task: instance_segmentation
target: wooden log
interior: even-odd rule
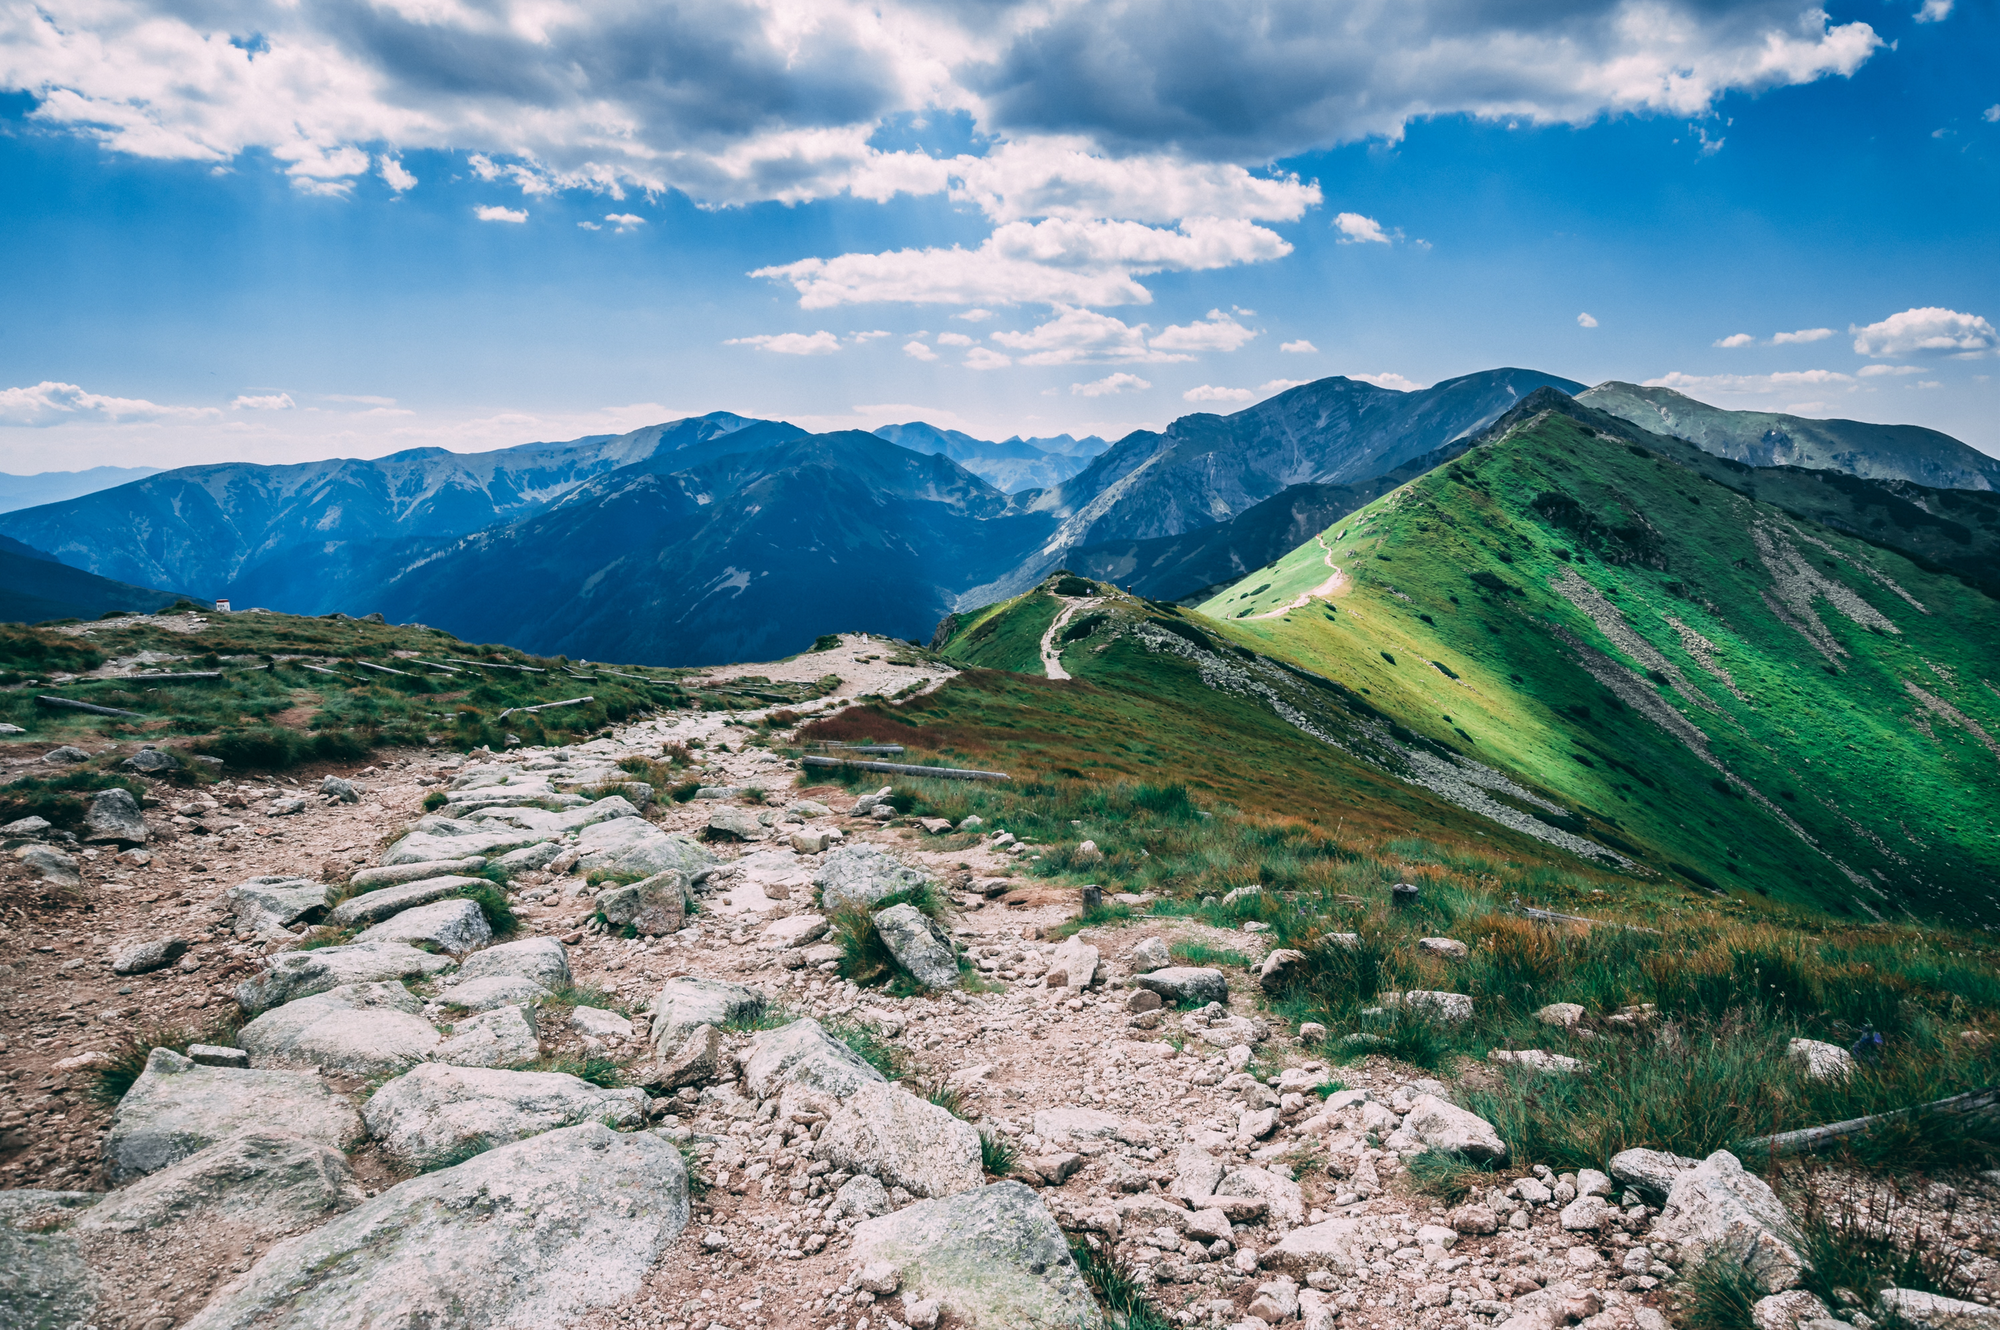
[[[94,678],[72,680],[71,683],[92,682],[142,682],[150,684],[191,682],[220,680],[224,677],[223,671],[207,671],[127,675],[123,676],[98,676]]]
[[[1518,898],[1514,903],[1526,917],[1537,922],[1578,922],[1597,927],[1615,927],[1630,931],[1637,931],[1659,935],[1661,930],[1610,921],[1603,921],[1520,905]]]
[[[41,695],[36,697],[36,701],[39,705],[54,709],[73,710],[91,714],[118,717],[142,718],[140,713],[97,705],[66,698]]]
[[[599,672],[613,677],[667,686],[680,687],[676,681],[668,679],[661,679],[630,675],[599,666]]]
[[[357,659],[350,662],[359,667],[402,677],[414,677],[407,672],[370,663],[362,660]]]
[[[457,658],[445,658],[454,664],[473,666],[483,668],[494,668],[532,673],[548,673],[546,669],[496,662],[487,662],[464,660]]]
[[[418,660],[411,663],[424,665],[428,668],[455,675],[464,673],[464,671],[452,668],[448,666],[432,662]]]
[[[879,753],[903,753],[906,749],[901,745],[875,745],[853,744],[836,741],[816,741],[807,746],[827,752]]]
[[[334,670],[306,662],[301,661],[297,664],[304,669],[338,678],[344,678],[348,677]]]
[[[539,712],[549,709],[585,704],[595,701],[593,695],[576,698],[522,707],[509,708],[500,712],[496,719],[503,719],[510,714]]]
[[[924,766],[809,755],[801,759],[803,765],[817,767],[849,767],[861,770],[946,779],[988,780],[1007,781],[1011,779],[1006,773]]]
[[[1983,1127],[1989,1131],[2000,1126],[2000,1087],[1964,1093],[1929,1103],[1816,1127],[1780,1133],[1744,1142],[1738,1153],[1784,1155],[1811,1152],[1837,1144],[1847,1137],[1864,1133],[1880,1125],[1916,1116],[1939,1115],[1957,1117],[1970,1130]]]

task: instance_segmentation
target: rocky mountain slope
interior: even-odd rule
[[[1579,401],[1656,433],[1686,440],[1717,456],[1761,467],[1783,466],[1844,472],[1867,479],[1911,482],[1934,489],[1993,490],[2000,487],[2000,461],[1943,433],[1917,426],[1877,424],[1843,419],[1811,419],[1782,414],[1718,409],[1670,389],[1609,381],[1578,395]]]
[[[960,431],[941,429],[924,422],[882,426],[873,431],[877,436],[919,453],[942,453],[1005,493],[1050,487],[1078,473],[1095,457],[1111,446],[1095,435],[1079,440],[1068,434],[1043,438],[1024,439],[1017,435],[997,443],[974,438]]]
[[[93,618],[112,610],[144,612],[172,604],[180,598],[178,593],[135,586],[94,575],[58,562],[53,556],[7,537],[0,537],[0,621],[34,623],[63,618]]]
[[[148,466],[134,467],[101,466],[77,471],[54,471],[23,475],[0,474],[0,513],[70,499],[137,480],[158,473],[162,468]]]

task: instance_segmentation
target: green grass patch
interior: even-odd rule
[[[225,1019],[200,1028],[184,1022],[147,1025],[127,1035],[109,1052],[110,1062],[91,1069],[88,1095],[98,1102],[110,1105],[118,1103],[142,1074],[153,1049],[167,1048],[184,1055],[195,1043],[234,1048],[240,1023],[232,1019]]]
[[[1412,1184],[1420,1191],[1439,1198],[1447,1205],[1457,1205],[1478,1190],[1492,1185],[1496,1176],[1491,1166],[1474,1161],[1462,1155],[1441,1150],[1427,1150],[1408,1160],[1404,1167]]]
[[[528,1066],[527,1070],[571,1075],[601,1088],[620,1088],[624,1082],[622,1069],[616,1061],[607,1057],[593,1056],[589,1057],[543,1057]]]
[[[1093,1250],[1089,1237],[1073,1236],[1070,1240],[1070,1253],[1079,1271],[1114,1324],[1122,1326],[1124,1330],[1168,1330],[1170,1323],[1117,1266],[1109,1254]]]

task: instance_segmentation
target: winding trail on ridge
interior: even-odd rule
[[[1102,602],[1102,596],[1075,600],[1065,600],[1065,606],[1046,631],[1040,643],[1040,655],[1047,677],[1052,680],[1068,680],[1072,677],[1059,662],[1060,650],[1056,640],[1057,636],[1078,610],[1091,608]]]
[[[1334,552],[1327,546],[1321,533],[1313,538],[1324,552],[1324,563],[1332,572],[1330,577],[1320,585],[1301,594],[1289,603],[1267,612],[1249,617],[1253,619],[1265,619],[1277,617],[1303,607],[1312,599],[1327,599],[1346,580],[1345,575],[1333,564]]]

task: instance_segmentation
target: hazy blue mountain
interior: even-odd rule
[[[64,500],[114,487],[158,473],[162,468],[148,466],[134,467],[101,466],[79,471],[55,471],[24,475],[0,474],[0,513]]]
[[[881,427],[872,432],[892,443],[925,454],[944,454],[1006,493],[1050,487],[1080,472],[1091,458],[1110,448],[1108,443],[1095,435],[1079,440],[1067,434],[1045,438],[1025,439],[1018,435],[998,443],[978,439],[959,431],[942,429],[921,421]]]
[[[153,611],[182,599],[178,593],[128,585],[67,566],[45,552],[0,535],[0,621],[30,623],[69,618],[92,619],[112,610]]]
[[[1231,415],[1198,414],[1179,418],[1163,432],[1137,431],[1125,437],[1073,478],[1040,493],[1019,495],[1032,511],[1050,514],[1057,525],[1047,540],[1000,580],[971,589],[963,603],[969,607],[1014,595],[1066,560],[1069,551],[1091,545],[1174,536],[1224,522],[1295,484],[1354,484],[1381,475],[1488,424],[1538,387],[1555,386],[1567,392],[1582,391],[1582,384],[1537,371],[1503,368],[1450,379],[1418,392],[1401,392],[1338,376],[1302,385]]]
[[[1929,488],[2000,490],[2000,461],[1938,430],[1908,425],[1886,425],[1841,419],[1813,419],[1774,413],[1723,410],[1669,389],[1609,381],[1578,395],[1576,400],[1654,432],[1686,440],[1714,455],[1760,467],[1784,466],[1840,471],[1871,480],[1907,480]]]

